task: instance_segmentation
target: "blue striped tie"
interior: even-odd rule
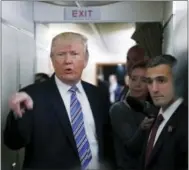
[[[91,160],[92,158],[92,156],[88,140],[86,134],[84,124],[83,115],[81,105],[78,99],[77,100],[76,91],[78,90],[77,87],[73,86],[74,87],[71,87],[69,91],[71,92],[71,100],[70,105],[71,121],[72,129],[74,136],[80,159],[82,168],[82,170],[86,169],[86,168]]]

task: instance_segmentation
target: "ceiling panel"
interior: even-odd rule
[[[100,6],[116,3],[120,1],[76,1],[82,6]],[[62,6],[76,6],[76,5],[75,1],[39,1],[42,2],[49,3]]]

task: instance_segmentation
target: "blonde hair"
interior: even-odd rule
[[[81,42],[83,44],[85,53],[88,58],[89,54],[88,51],[88,47],[87,43],[88,39],[83,35],[78,33],[72,32],[65,32],[61,33],[57,35],[52,39],[51,48],[51,58],[53,54],[52,53],[52,47],[53,47],[55,42],[59,39],[73,41],[73,40],[77,40]]]

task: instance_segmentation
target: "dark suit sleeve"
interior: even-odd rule
[[[177,140],[178,140],[176,150],[177,148],[177,154],[178,152],[177,157],[178,155],[177,159],[178,164],[179,163],[178,167],[183,170],[187,170],[188,168],[188,124],[187,122],[188,120],[187,115],[185,120],[180,120],[183,122],[179,130]]]
[[[122,142],[132,153],[136,153],[137,154],[141,149],[141,147],[143,143],[143,133],[144,133],[139,127],[131,125],[128,120],[127,122],[124,118],[130,110],[125,106],[123,107],[122,103],[118,103],[114,105],[110,110],[111,121],[114,133],[120,138]],[[118,145],[117,147],[119,147]]]
[[[137,155],[140,154],[141,154],[141,148],[143,145],[145,137],[144,138],[145,134],[144,131],[139,127],[130,139],[124,141],[124,144],[127,148],[128,149],[130,150]]]
[[[108,94],[104,92],[105,93],[100,93],[103,94],[100,98],[101,104],[102,102],[104,117],[104,147],[105,159],[108,164],[108,169],[115,169],[115,154],[114,149],[113,138],[112,127],[109,114],[109,109],[111,104],[110,103],[109,99]]]
[[[124,155],[125,150],[123,149],[124,147],[123,143],[119,136],[115,133],[114,132],[113,137],[115,151],[116,167],[116,169],[120,170],[124,170],[126,166],[125,164]]]
[[[15,116],[11,110],[7,118],[5,127],[4,132],[4,142],[6,146],[13,150],[17,150],[26,146],[30,141],[31,135],[32,135],[33,119],[33,112],[31,111],[26,111],[22,117],[23,118],[15,118]]]

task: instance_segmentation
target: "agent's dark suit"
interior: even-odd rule
[[[162,131],[152,151],[148,162],[146,168],[144,164],[145,160],[145,154],[147,144],[146,147],[145,145],[143,156],[141,169],[150,170],[187,170],[188,168],[188,107],[184,106],[184,104],[181,104],[174,113],[168,121]]]
[[[4,141],[7,146],[12,149],[15,150],[25,147],[25,158],[24,162],[23,169],[56,169],[67,170],[75,168],[78,169],[80,168],[80,163],[78,154],[72,131],[68,116],[64,104],[60,95],[53,76],[51,79],[43,83],[29,86],[21,90],[29,94],[32,98],[34,102],[34,106],[33,110],[26,112],[21,119],[16,120],[12,112],[8,115],[6,127],[4,133]],[[92,85],[85,82],[81,82],[85,91],[89,101],[95,122],[97,138],[99,149],[99,158],[101,162],[111,161],[112,159],[113,152],[111,152],[112,147],[111,144],[111,130],[109,125],[108,110],[108,104],[99,93],[98,88]]]

